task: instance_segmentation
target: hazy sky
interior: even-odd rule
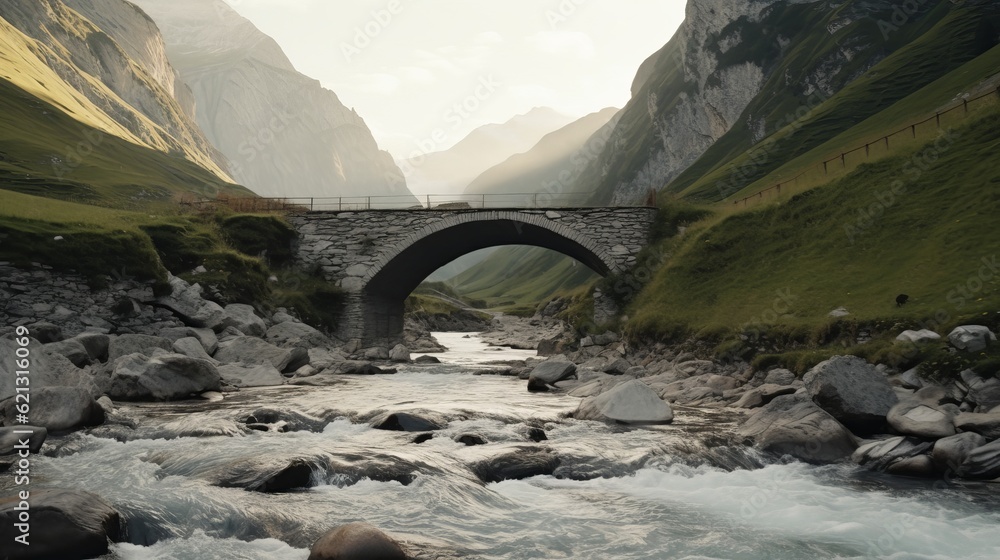
[[[335,91],[346,105],[355,108],[371,128],[381,147],[399,158],[448,148],[475,128],[491,122],[501,122],[538,106],[547,106],[572,116],[582,116],[608,106],[622,107],[629,100],[631,84],[640,63],[666,43],[683,20],[685,0],[410,0],[225,0],[279,43],[298,70]]]

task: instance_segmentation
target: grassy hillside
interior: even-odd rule
[[[897,330],[920,325],[940,331],[967,320],[1000,328],[1000,236],[995,217],[1000,211],[1000,110],[992,110],[973,122],[909,152],[864,165],[840,180],[799,195],[786,202],[706,221],[694,226],[682,240],[673,240],[672,257],[631,305],[627,329],[634,337],[663,339],[685,334],[715,335],[776,328],[796,333],[798,342],[826,343],[835,322],[828,313],[843,306],[854,329]],[[908,293],[911,302],[897,308],[895,296]]]
[[[549,250],[525,246],[502,247],[484,261],[449,281],[449,285],[465,299],[483,301],[486,307],[509,311],[524,311],[533,312],[537,305],[557,294],[573,290],[596,281],[600,277],[587,267],[570,258]]]
[[[57,106],[19,88],[9,81],[0,79],[0,188],[44,197],[126,209],[140,209],[152,202],[167,201],[181,194],[212,197],[221,193],[243,196],[253,196],[248,189],[221,181],[218,177],[180,155],[170,155],[135,144],[82,123],[66,114]]]
[[[687,198],[719,200],[763,177],[782,164],[832,139],[835,145],[844,146],[847,138],[835,139],[861,121],[871,118],[872,130],[885,129],[893,124],[893,117],[922,115],[944,100],[939,97],[919,97],[895,111],[888,111],[893,105],[993,48],[996,43],[996,32],[990,22],[982,17],[981,11],[970,8],[953,8],[942,3],[919,22],[924,26],[935,24],[910,43],[897,50],[824,102],[814,107],[806,99],[790,100],[776,107],[777,113],[796,116],[802,108],[812,108],[792,126],[785,126],[757,146],[753,146],[743,124],[737,125],[666,188]],[[937,91],[961,91],[964,85],[961,73],[939,83]],[[780,86],[772,79],[764,91],[776,91]],[[797,56],[788,56],[784,65],[797,65]],[[747,109],[748,113],[761,110],[753,105]]]

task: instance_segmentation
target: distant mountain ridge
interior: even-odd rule
[[[318,81],[298,73],[276,42],[221,0],[134,0],[157,22],[166,40],[168,57],[192,90],[197,106],[197,120],[209,139],[230,161],[234,178],[262,196],[281,197],[394,196],[398,204],[416,204],[403,176],[388,153],[380,150],[366,123],[355,111],[344,106],[334,92],[323,88]]]
[[[607,108],[588,115],[546,135],[528,151],[516,154],[481,174],[465,189],[470,194],[535,193],[558,195],[570,192],[590,160],[600,154],[609,135],[616,123],[617,108]]]
[[[546,135],[567,125],[575,119],[548,108],[536,108],[524,114],[516,116],[503,123],[486,125],[476,129],[449,149],[424,155],[407,160],[401,163],[415,192],[439,194],[456,194],[464,192],[470,183],[487,170],[514,155],[528,150]]]

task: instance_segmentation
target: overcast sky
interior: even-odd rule
[[[683,20],[685,0],[391,0],[225,0],[260,29],[277,40],[298,70],[336,92],[346,105],[355,108],[371,128],[381,147],[399,158],[447,148],[484,123],[501,122],[538,106],[547,106],[571,116],[582,116],[609,106],[622,107],[630,98],[630,86],[640,63],[666,43]]]

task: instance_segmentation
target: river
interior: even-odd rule
[[[326,530],[351,521],[365,520],[397,537],[421,557],[492,559],[640,559],[659,558],[784,559],[817,558],[1000,558],[1000,489],[987,484],[942,485],[941,481],[915,481],[870,474],[848,465],[818,467],[766,458],[740,446],[728,447],[719,435],[731,432],[735,420],[727,412],[678,408],[674,425],[632,429],[564,418],[579,401],[560,393],[530,394],[520,379],[472,374],[486,360],[526,359],[533,352],[489,349],[475,337],[437,332],[447,351],[440,365],[407,365],[395,375],[346,378],[332,387],[289,387],[240,391],[217,403],[123,404],[123,412],[136,419],[138,429],[120,441],[107,436],[124,433],[106,430],[49,439],[57,451],[33,461],[33,487],[60,486],[88,490],[104,497],[127,518],[130,542],[114,545],[111,559],[222,559],[305,560],[312,541]],[[235,464],[312,455],[331,457],[344,468],[314,474],[318,485],[306,490],[269,494],[217,486],[218,478]],[[522,446],[545,446],[563,458],[556,475],[483,485],[471,472],[468,465]],[[243,433],[235,424],[261,406],[296,411],[331,420],[314,431]],[[372,429],[368,424],[379,412],[426,410],[448,420],[447,426],[421,445],[412,442],[416,434]],[[366,461],[379,463],[388,480],[379,482],[351,475]],[[529,426],[543,427],[549,440],[537,443],[525,439]],[[469,433],[483,437],[487,445],[467,446],[454,440]],[[221,434],[161,439],[158,434],[178,432]]]

